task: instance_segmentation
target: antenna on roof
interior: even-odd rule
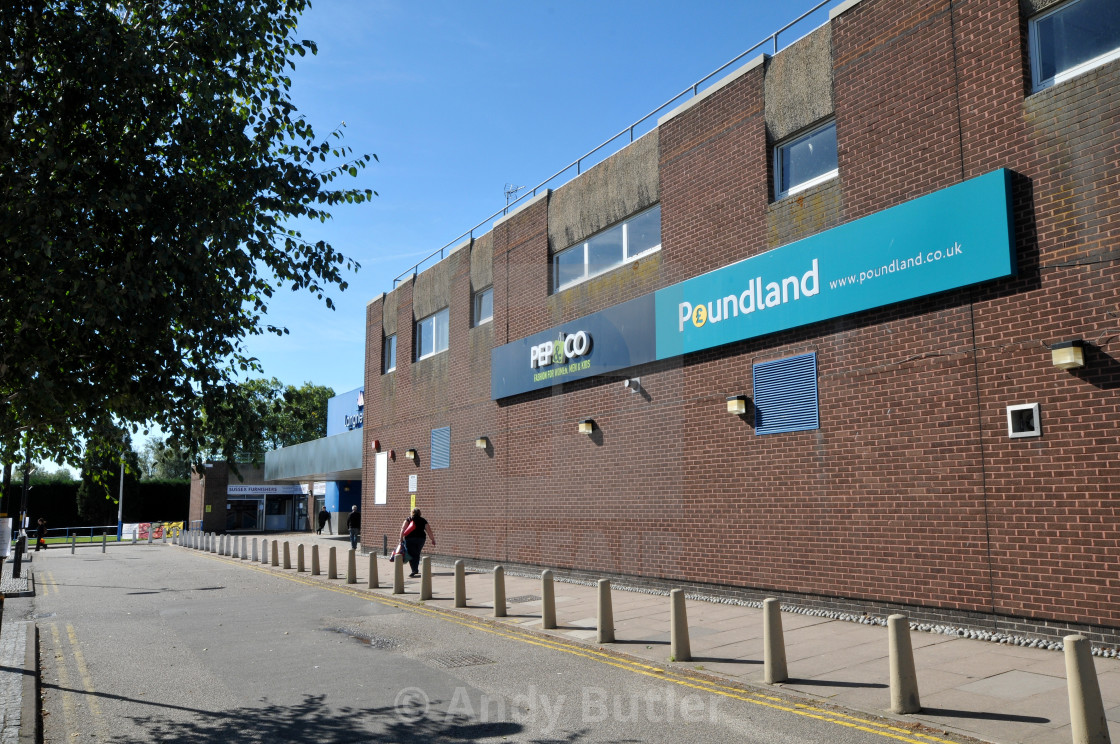
[[[511,183],[505,183],[504,191],[507,208],[511,202],[516,198],[519,192],[528,188],[527,186],[517,186]]]

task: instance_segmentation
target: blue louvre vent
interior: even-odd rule
[[[758,435],[795,431],[819,429],[819,419],[816,357],[815,352],[790,358],[757,364],[753,368],[755,420],[755,430]]]
[[[431,430],[431,469],[440,469],[449,468],[450,454],[450,426]]]

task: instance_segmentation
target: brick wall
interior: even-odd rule
[[[419,476],[418,502],[432,522],[441,554],[683,583],[715,592],[775,593],[824,606],[877,609],[906,606],[918,617],[1027,629],[1090,628],[1098,638],[1120,641],[1120,541],[1117,401],[1120,273],[1120,62],[1038,93],[1030,91],[1025,28],[1017,0],[906,3],[901,0],[865,0],[834,20],[831,35],[840,178],[775,204],[764,110],[764,67],[757,67],[662,124],[658,133],[662,251],[559,294],[550,293],[548,243],[548,196],[499,223],[493,231],[494,320],[471,329],[468,249],[450,256],[451,350],[433,360],[410,364],[413,309],[410,284],[368,306],[365,481],[373,483],[372,438],[399,454],[389,468],[389,505],[375,507],[367,484],[363,541],[393,540],[408,506],[407,474]],[[998,168],[1011,169],[1018,276],[887,307],[499,401],[489,399],[490,349]],[[752,393],[752,365],[809,351],[817,353],[820,429],[759,437],[749,420],[725,413],[725,396]],[[1032,439],[1007,438],[1006,405],[1038,402],[1044,436]],[[382,319],[388,301],[398,313],[398,367],[392,375],[380,374]],[[1088,341],[1086,368],[1069,372],[1051,366],[1049,344],[1077,338]],[[451,425],[451,469],[430,471],[429,430]],[[576,433],[576,422],[590,416],[598,425],[592,437]],[[617,382],[640,375],[642,390],[633,394]],[[422,451],[419,467],[400,457],[408,446]],[[481,434],[493,443],[486,451],[473,446]]]

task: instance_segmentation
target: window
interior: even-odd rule
[[[396,367],[396,348],[397,336],[394,334],[385,338],[383,346],[383,373],[388,373],[394,371]]]
[[[780,199],[832,179],[838,175],[837,143],[835,121],[831,121],[774,147],[775,198]]]
[[[755,431],[757,435],[819,429],[819,418],[816,357],[815,352],[790,358],[757,364],[753,368],[755,420]]]
[[[449,309],[445,308],[415,323],[415,352],[414,356],[415,360],[421,360],[447,350],[449,337],[448,322]]]
[[[473,325],[478,326],[493,319],[493,288],[489,287],[475,292],[473,303]]]
[[[431,462],[430,469],[444,469],[449,468],[450,452],[450,426],[431,430],[430,444],[431,448]]]
[[[661,215],[660,204],[591,237],[587,240],[553,255],[553,283],[554,291],[562,290],[636,259],[660,248],[661,240]]]
[[[1030,20],[1029,35],[1033,84],[1036,91],[1064,81],[1120,57],[1120,5],[1114,0],[1071,0]]]

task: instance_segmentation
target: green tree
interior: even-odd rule
[[[133,451],[128,431],[121,427],[109,427],[100,429],[86,440],[80,475],[81,483],[77,492],[78,514],[87,524],[94,525],[116,524],[119,499],[122,457],[124,470],[124,484],[126,492],[134,492],[138,474],[140,472],[138,455]]]
[[[141,473],[146,480],[182,480],[190,478],[191,468],[191,459],[190,454],[168,443],[165,439],[153,438],[145,442],[138,454]]]
[[[315,439],[325,435],[328,399],[335,394],[331,388],[304,383],[301,387],[285,386],[277,379],[256,378],[232,386],[216,404],[203,407],[202,419],[203,452],[216,459],[233,459],[237,461],[260,463],[266,451]],[[235,453],[234,457],[227,457],[228,453]]]
[[[192,453],[199,445],[199,411],[221,405],[236,375],[260,369],[243,347],[249,335],[288,332],[265,321],[269,299],[279,287],[311,292],[333,308],[328,289],[346,289],[345,273],[359,267],[324,242],[305,239],[293,225],[328,220],[332,207],[369,201],[375,191],[334,186],[336,178],[357,176],[372,156],[357,155],[342,143],[341,128],[321,138],[291,103],[289,74],[297,58],[316,51],[315,43],[295,38],[296,22],[309,0],[10,0],[0,5],[0,286],[0,442],[19,447],[20,434],[31,431],[37,459],[76,459],[81,442],[125,421],[135,426],[154,421]]]

